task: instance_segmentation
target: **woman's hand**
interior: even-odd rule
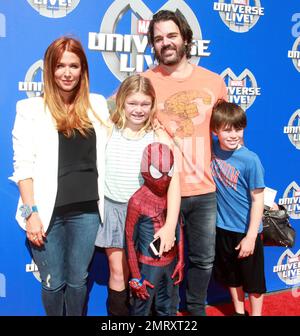
[[[44,239],[46,235],[44,231],[43,225],[39,216],[38,213],[32,213],[28,219],[26,221],[26,234],[29,241],[34,245],[38,247],[42,247],[44,244]]]

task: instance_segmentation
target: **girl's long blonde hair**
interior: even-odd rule
[[[44,56],[44,98],[45,106],[47,106],[56,122],[57,130],[63,132],[68,137],[72,137],[76,128],[82,135],[86,136],[86,135],[92,127],[91,121],[89,120],[87,112],[91,107],[89,99],[89,75],[87,59],[80,41],[72,37],[63,36],[53,41],[47,49]],[[73,101],[73,108],[70,110],[67,109],[60,94],[60,90],[55,81],[55,73],[56,67],[65,51],[71,52],[77,55],[80,60],[81,68],[81,74],[79,82],[74,90]]]
[[[116,125],[117,128],[122,129],[125,127],[126,121],[126,117],[124,109],[125,107],[125,101],[128,96],[137,93],[141,93],[147,96],[150,96],[152,101],[151,110],[148,119],[145,124],[140,131],[150,131],[153,127],[153,121],[155,116],[156,104],[156,97],[154,88],[150,80],[138,74],[136,74],[126,78],[122,83],[119,88],[116,95],[116,106],[114,111],[111,117],[112,122]]]

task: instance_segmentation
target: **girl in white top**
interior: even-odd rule
[[[140,173],[140,167],[143,150],[150,143],[157,141],[169,144],[167,135],[160,129],[154,132],[153,125],[156,103],[155,92],[150,80],[139,75],[133,75],[123,81],[116,95],[116,107],[111,117],[112,125],[111,136],[107,143],[105,163],[106,168],[105,183],[105,218],[99,229],[96,241],[97,246],[105,248],[108,259],[110,273],[108,295],[108,309],[111,316],[129,315],[129,309],[127,288],[129,275],[125,251],[124,235],[127,206],[127,202],[136,190],[144,183]],[[154,238],[159,236],[161,240],[160,254],[171,249],[174,244],[175,230],[177,223],[180,205],[180,196],[179,175],[174,173],[168,192],[168,209],[166,222],[163,228],[156,233]]]

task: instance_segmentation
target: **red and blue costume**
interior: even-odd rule
[[[132,315],[141,315],[145,316],[149,315],[154,296],[155,298],[155,315],[167,316],[175,314],[173,300],[177,296],[178,284],[183,280],[184,258],[183,231],[181,223],[178,223],[176,231],[176,242],[170,251],[163,253],[161,257],[155,256],[149,246],[155,233],[165,224],[167,211],[167,192],[173,174],[174,160],[173,154],[167,145],[156,142],[147,146],[144,151],[141,166],[141,173],[144,179],[144,184],[133,195],[130,199],[128,205],[126,223],[126,247],[128,262],[132,278],[129,283],[134,296]]]

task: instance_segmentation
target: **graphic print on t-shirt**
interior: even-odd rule
[[[192,136],[194,132],[194,126],[199,125],[205,120],[206,114],[207,111],[212,108],[213,94],[207,90],[193,90],[189,91],[183,91],[176,93],[165,100],[164,105],[160,104],[159,108],[161,113],[168,115],[169,122],[169,129],[173,132],[172,136],[182,138]]]
[[[233,190],[237,190],[237,186],[238,178],[240,174],[240,171],[235,168],[225,161],[218,158],[214,155],[212,157],[211,167],[212,169],[212,176],[217,178],[222,182],[225,187],[229,187],[235,189]]]
[[[159,119],[162,124],[166,126],[166,130],[173,139],[175,143],[180,150],[182,157],[178,158],[176,154],[179,170],[185,172],[185,183],[192,184],[196,184],[203,180],[204,174],[204,156],[205,147],[203,134],[208,126],[210,118],[212,106],[215,101],[215,96],[211,90],[203,88],[199,90],[193,90],[179,91],[165,99],[164,103],[158,103],[159,115]]]

